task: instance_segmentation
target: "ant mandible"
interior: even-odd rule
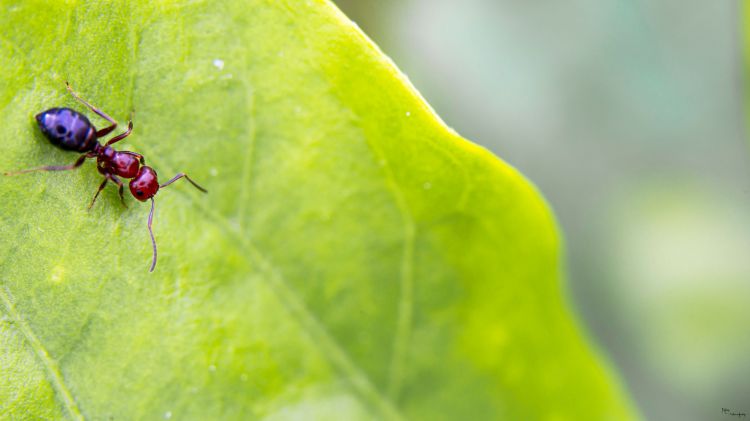
[[[64,166],[44,166],[15,172],[5,173],[5,175],[15,175],[38,171],[61,171],[78,169],[88,158],[97,158],[97,169],[104,177],[88,208],[91,209],[100,193],[110,180],[117,185],[122,204],[127,207],[124,200],[123,191],[124,185],[120,178],[132,179],[129,183],[129,191],[139,201],[151,200],[151,208],[148,219],[148,228],[153,248],[152,264],[149,271],[153,273],[157,260],[157,249],[152,227],[155,202],[153,198],[159,190],[183,178],[205,194],[207,190],[197,184],[186,173],[179,173],[165,183],[160,185],[157,178],[157,173],[150,167],[145,165],[145,158],[140,154],[128,151],[117,151],[111,146],[131,134],[133,127],[132,119],[128,124],[127,131],[113,137],[102,146],[97,140],[112,132],[117,126],[117,122],[112,118],[79,96],[66,81],[67,90],[78,101],[111,124],[103,129],[97,130],[87,117],[70,108],[52,108],[37,114],[35,118],[42,132],[51,143],[65,150],[83,153],[73,164]]]

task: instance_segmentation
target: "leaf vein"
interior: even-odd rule
[[[416,225],[403,193],[393,174],[387,159],[379,149],[375,147],[365,134],[365,142],[377,161],[383,164],[383,169],[386,179],[386,185],[393,198],[402,220],[403,226],[403,247],[400,268],[400,291],[398,301],[397,317],[393,345],[392,354],[386,390],[390,399],[396,402],[400,393],[405,368],[408,345],[411,335],[413,312],[413,292],[414,286],[413,271],[414,247],[416,232]]]
[[[66,384],[64,378],[56,361],[51,357],[49,353],[16,309],[10,297],[10,293],[5,289],[0,289],[0,300],[5,308],[8,315],[24,337],[27,342],[41,362],[48,375],[48,380],[55,391],[63,406],[72,418],[78,420],[84,419],[74,399],[70,390]]]
[[[255,97],[252,89],[248,86],[247,81],[243,80],[243,87],[245,87],[247,101],[246,106],[246,110],[248,114],[251,127],[248,130],[247,152],[243,161],[241,185],[243,187],[240,192],[240,197],[238,201],[237,218],[241,227],[243,227],[245,211],[249,197],[248,198],[249,186],[253,170],[253,160],[255,151],[256,137],[255,102]]]

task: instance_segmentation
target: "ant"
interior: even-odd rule
[[[113,137],[103,145],[98,140],[111,132],[119,125],[115,120],[82,98],[71,87],[66,81],[67,91],[78,101],[111,124],[103,129],[97,130],[87,117],[69,108],[52,108],[37,114],[35,118],[44,136],[54,145],[66,150],[83,153],[73,164],[62,166],[45,166],[14,172],[4,173],[8,176],[38,171],[61,171],[78,169],[88,158],[96,158],[98,172],[105,176],[87,209],[91,209],[100,193],[110,181],[117,185],[122,204],[126,207],[123,194],[124,184],[119,178],[130,179],[129,188],[132,195],[139,201],[151,200],[151,208],[148,219],[148,228],[153,248],[152,262],[149,272],[153,272],[157,261],[157,249],[152,227],[154,208],[154,197],[158,191],[180,179],[184,178],[201,191],[207,194],[207,190],[197,184],[186,173],[179,173],[165,183],[160,185],[157,178],[157,173],[150,167],[145,165],[145,158],[140,154],[128,151],[117,151],[111,146],[130,135],[133,128],[132,120],[129,121],[126,131]]]

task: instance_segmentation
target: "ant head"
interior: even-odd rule
[[[140,201],[145,201],[153,197],[158,191],[160,186],[159,185],[156,172],[150,167],[146,166],[142,166],[135,177],[129,182],[129,188],[133,196]]]

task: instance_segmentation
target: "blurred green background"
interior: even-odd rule
[[[565,2],[532,2],[516,0],[336,0],[337,4],[395,61],[446,122],[464,136],[488,148],[521,171],[541,188],[557,214],[565,237],[570,298],[591,336],[617,369],[646,419],[658,420],[722,419],[722,408],[750,413],[750,152],[745,137],[741,67],[741,24],[739,2],[576,0]]]

